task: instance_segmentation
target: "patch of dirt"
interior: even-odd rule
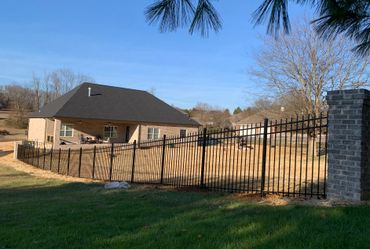
[[[232,193],[232,198],[240,200],[252,200],[257,202],[276,206],[284,206],[290,204],[290,199],[277,195],[266,195],[262,197],[261,194],[251,193],[234,193],[233,195]]]
[[[5,130],[9,132],[9,134],[0,134],[0,140],[1,142],[18,140],[22,140],[27,138],[26,133],[26,129],[21,129],[13,127],[6,123],[7,119],[15,115],[15,112],[7,110],[8,111],[1,110],[0,113],[0,130]]]
[[[235,193],[232,197],[239,200],[244,200],[248,201],[252,200],[262,204],[266,204],[276,206],[284,206],[292,204],[297,205],[327,207],[349,206],[366,204],[370,204],[370,201],[356,201],[358,202],[350,201],[337,200],[327,199],[319,199],[316,197],[309,198],[311,197],[304,198],[302,197],[286,197],[274,194],[268,194],[262,197],[260,194]]]
[[[10,142],[0,142],[0,168],[1,164],[12,167],[17,170],[27,173],[36,177],[40,177],[49,179],[53,179],[62,180],[68,182],[103,182],[98,180],[87,179],[61,175],[48,171],[36,168],[30,165],[24,163],[17,160],[13,159],[13,155],[14,141]]]

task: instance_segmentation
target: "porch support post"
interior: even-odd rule
[[[59,149],[60,141],[60,132],[61,120],[57,119],[55,119],[54,122],[54,129],[53,140],[54,138],[53,143],[53,147],[57,149],[58,147]]]

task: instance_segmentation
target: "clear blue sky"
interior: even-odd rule
[[[65,0],[61,1],[39,0],[2,0],[0,11],[0,27],[1,31],[0,48],[0,84],[6,84],[10,82],[29,83],[33,72],[40,75],[47,71],[59,68],[68,68],[92,76],[98,83],[147,90],[155,87],[157,96],[169,103],[184,108],[192,107],[198,102],[205,102],[215,106],[233,109],[238,106],[245,107],[254,100],[259,85],[248,76],[248,69],[253,63],[253,54],[257,52],[261,44],[258,37],[265,34],[265,25],[254,28],[250,21],[252,13],[261,1],[237,0],[222,0],[214,2],[223,19],[223,30],[217,34],[211,34],[209,38],[202,38],[198,35],[189,35],[185,29],[172,33],[160,33],[157,27],[148,25],[144,17],[144,10],[153,0],[112,0],[108,1],[94,0]],[[309,9],[291,5],[290,12],[292,20],[308,14]]]

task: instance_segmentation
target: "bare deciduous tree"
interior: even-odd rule
[[[35,109],[37,110],[44,105],[54,100],[83,82],[94,82],[93,78],[89,76],[80,73],[76,73],[69,69],[58,69],[53,71],[45,73],[44,76],[40,77],[34,74],[33,75],[31,83],[35,93]]]
[[[15,83],[12,83],[12,84],[5,86],[5,91],[6,95],[10,98],[10,106],[16,110],[23,111],[32,110],[33,108],[34,98],[34,94],[32,90],[28,88],[20,86]]]
[[[13,82],[12,84],[5,86],[4,89],[5,94],[9,100],[9,107],[15,111],[15,115],[11,116],[8,121],[10,123],[14,126],[21,128],[25,128],[27,124],[26,114],[30,111],[32,111],[34,107],[34,93],[32,89],[25,87],[19,85]]]
[[[205,126],[215,127],[219,128],[223,128],[230,127],[231,124],[229,120],[230,116],[230,113],[228,109],[223,109],[215,107],[213,107],[206,103],[198,103],[194,108],[190,110],[190,117],[195,119],[199,122]]]
[[[5,87],[6,86],[0,86],[0,109],[7,108],[9,105],[9,99],[7,95],[6,97]]]
[[[32,87],[34,91],[34,108],[35,110],[39,110],[41,106],[42,100],[41,82],[40,78],[33,74],[32,79]]]
[[[61,68],[63,69],[58,69],[48,73],[46,73],[43,80],[46,94],[48,94],[44,104],[48,103],[52,101],[65,93],[69,91],[78,85],[84,82],[92,82],[94,81],[92,77],[79,73],[77,73],[69,69]]]
[[[324,96],[326,91],[340,89],[365,87],[369,85],[369,73],[368,69],[369,57],[361,58],[351,51],[352,43],[347,39],[343,37],[339,37],[336,39],[322,40],[316,33],[311,26],[307,24],[295,26],[289,37],[283,34],[278,40],[268,37],[264,41],[264,47],[257,53],[255,67],[250,71],[261,82],[270,89],[276,90],[280,96],[289,96],[301,101],[300,105],[303,106],[305,113],[318,114],[325,108],[325,103]]]
[[[156,96],[157,89],[154,87],[150,87],[147,91],[151,94],[155,96]]]
[[[8,107],[14,110],[16,114],[10,121],[12,124],[21,127],[25,127],[27,124],[26,114],[29,112],[39,110],[44,105],[50,102],[78,85],[86,81],[93,82],[91,77],[78,73],[76,73],[68,69],[58,69],[51,72],[45,73],[44,77],[40,77],[35,74],[32,75],[31,84],[26,85],[22,85],[15,83],[3,86],[0,93],[0,108]]]

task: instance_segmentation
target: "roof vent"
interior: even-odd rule
[[[88,97],[91,97],[91,87],[88,87]]]

